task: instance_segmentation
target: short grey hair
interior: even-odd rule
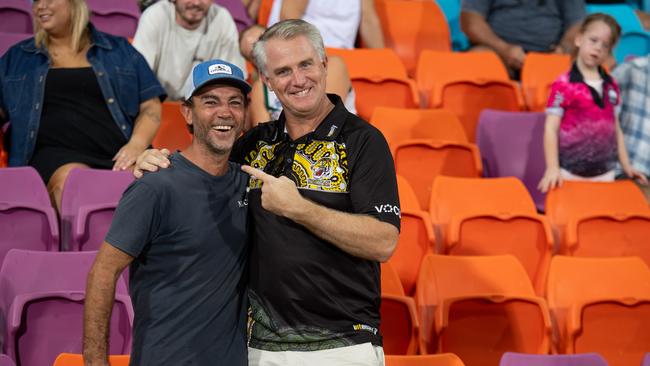
[[[320,57],[320,61],[324,61],[326,57],[325,49],[322,37],[318,29],[312,24],[300,19],[289,19],[277,23],[267,29],[253,46],[252,57],[256,67],[262,74],[267,75],[266,64],[267,58],[265,46],[268,40],[273,39],[289,40],[304,35]]]

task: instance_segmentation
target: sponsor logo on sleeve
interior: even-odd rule
[[[401,212],[399,207],[395,205],[387,204],[381,204],[383,205],[374,206],[375,210],[380,214],[394,214],[400,218],[401,218]]]

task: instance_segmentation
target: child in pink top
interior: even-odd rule
[[[620,161],[622,169],[627,176],[647,183],[646,177],[632,167],[629,161],[615,109],[619,102],[620,95],[618,86],[615,81],[601,66],[609,55],[620,34],[620,27],[613,18],[606,14],[599,13],[589,15],[583,22],[575,41],[578,51],[576,59],[570,71],[562,75],[553,83],[547,108],[544,142],[546,163],[546,171],[538,187],[541,191],[545,192],[561,184],[562,180],[614,181],[616,160]]]

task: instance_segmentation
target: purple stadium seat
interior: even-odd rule
[[[602,356],[596,353],[589,353],[566,355],[540,355],[506,352],[501,359],[499,366],[609,366]]]
[[[15,364],[13,360],[7,355],[4,354],[0,354],[0,366],[15,366]]]
[[[50,365],[61,352],[78,353],[82,351],[83,302],[85,298],[86,278],[97,252],[80,252],[74,253],[26,251],[13,249],[8,253],[0,270],[0,309],[4,320],[0,325],[3,329],[3,351],[15,360],[20,366],[37,366]],[[116,287],[116,294],[110,326],[109,354],[129,354],[131,345],[131,331],[133,320],[133,309],[123,280],[119,280]]]
[[[29,34],[33,33],[33,27],[31,13],[31,2],[26,0],[2,0],[0,3],[0,19],[3,19],[0,23],[0,32],[28,33]]]
[[[32,167],[19,167],[15,168],[0,168],[0,263],[10,249],[15,248],[34,250],[59,251],[59,232],[57,216],[52,206],[44,184],[37,172]]]
[[[4,54],[10,47],[19,42],[32,36],[33,35],[28,33],[24,33],[4,32],[0,31],[0,57],[4,55]]]
[[[61,213],[62,250],[71,251],[97,250],[103,241],[112,220],[115,208],[123,192],[134,179],[130,171],[115,172],[110,170],[88,169],[72,169],[65,183],[62,194]]]
[[[227,9],[230,13],[232,17],[235,22],[238,32],[240,32],[244,29],[253,24],[253,22],[249,16],[241,0],[214,0],[215,3]]]
[[[127,38],[132,38],[135,34],[140,16],[140,12],[136,1],[130,0],[89,0],[87,1],[91,14],[91,22],[96,26],[98,30],[115,35],[121,36]]]
[[[481,114],[477,134],[477,143],[482,157],[485,177],[500,177],[513,176],[522,180],[532,197],[539,212],[544,210],[545,195],[538,190],[537,186],[544,173],[545,167],[543,140],[545,117],[544,113],[524,112],[511,112],[491,110],[484,110]]]

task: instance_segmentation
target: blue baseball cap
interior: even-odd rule
[[[198,89],[210,83],[218,82],[240,88],[245,95],[251,91],[251,86],[245,80],[243,72],[238,66],[222,60],[216,59],[202,62],[194,66],[187,87],[185,95],[186,100],[190,99]]]

